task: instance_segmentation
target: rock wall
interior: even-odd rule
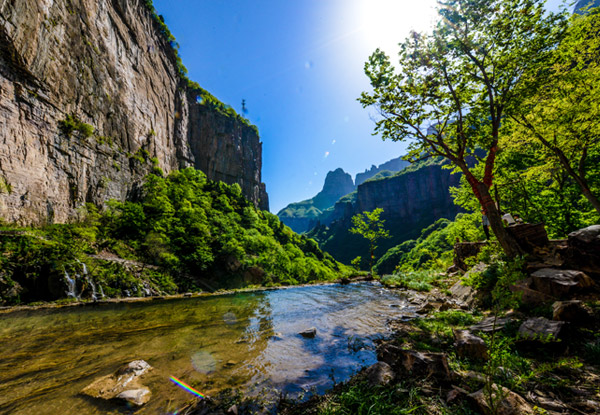
[[[445,169],[439,164],[423,166],[411,171],[405,171],[398,175],[377,180],[368,181],[358,186],[356,196],[336,203],[331,215],[317,227],[307,234],[320,242],[321,248],[327,251],[341,262],[348,263],[358,255],[364,256],[367,248],[365,242],[358,236],[350,234],[348,230],[352,225],[351,219],[355,214],[380,208],[384,209],[382,217],[385,221],[385,227],[389,230],[391,238],[379,241],[378,257],[390,248],[410,239],[416,239],[424,228],[441,218],[453,219],[462,210],[455,205],[449,192],[449,187],[459,185],[460,175],[451,175],[451,170]]]
[[[180,76],[174,51],[161,32],[143,0],[21,0],[0,2],[0,218],[25,225],[68,221],[76,215],[77,209],[87,202],[101,204],[111,198],[122,200],[128,197],[146,173],[156,166],[167,172],[187,166],[213,166],[204,172],[212,179],[240,183],[245,195],[258,206],[269,207],[261,178],[261,146],[258,135],[245,133],[247,127],[233,117],[229,123],[207,113],[199,117],[199,105]],[[77,131],[67,134],[61,130],[61,123],[70,115],[95,129],[92,136]],[[235,158],[227,159],[231,153],[219,154],[222,148],[243,148]],[[218,165],[210,162],[219,159]]]
[[[331,208],[341,197],[354,191],[355,187],[351,176],[342,169],[339,168],[333,171],[329,171],[326,177],[323,188],[317,195],[310,199],[295,203],[290,204],[284,208],[277,214],[281,221],[297,233],[305,232],[313,228],[322,215],[324,210]]]
[[[410,163],[402,159],[402,157],[398,157],[382,164],[378,166],[372,165],[370,169],[356,175],[355,181],[355,185],[358,186],[376,175],[380,172],[385,171],[391,171],[393,172],[400,171],[410,165]]]

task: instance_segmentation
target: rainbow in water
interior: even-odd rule
[[[185,383],[178,379],[172,376],[171,375],[170,379],[173,383],[190,393],[200,398],[204,399],[207,397],[201,393]]]

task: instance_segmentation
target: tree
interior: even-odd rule
[[[487,213],[492,229],[507,256],[516,256],[522,252],[512,236],[503,226],[500,214],[490,195],[502,121],[515,100],[523,93],[523,74],[543,60],[559,42],[563,36],[566,19],[564,14],[546,13],[543,8],[544,0],[446,0],[439,2],[440,21],[431,34],[412,33],[400,46],[400,69],[396,71],[387,56],[381,50],[376,50],[364,67],[373,88],[373,93],[363,92],[359,100],[364,107],[375,105],[381,116],[376,125],[375,133],[382,132],[382,138],[397,141],[411,140],[409,156],[411,160],[435,156],[440,156],[451,161],[464,175],[479,203]],[[472,166],[475,161],[483,164],[482,174],[477,174]],[[475,152],[479,148],[487,152],[484,158],[478,158]]]
[[[589,184],[590,153],[600,151],[600,107],[598,103],[600,96],[600,11],[595,9],[583,16],[574,16],[564,39],[559,46],[540,67],[534,67],[528,81],[534,86],[527,89],[533,93],[523,97],[510,116],[516,122],[515,129],[516,141],[523,146],[530,146],[532,141],[542,145],[546,153],[546,169],[551,170],[557,162],[579,187],[582,193],[600,215],[600,200]]]
[[[381,219],[380,217],[383,212],[382,208],[377,208],[370,212],[366,211],[355,215],[352,218],[353,227],[349,230],[351,233],[360,235],[367,239],[369,243],[370,257],[369,261],[370,273],[372,274],[373,270],[374,252],[377,248],[376,242],[382,238],[389,238],[389,232],[384,229],[385,220]]]

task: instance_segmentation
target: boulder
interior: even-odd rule
[[[532,282],[532,288],[545,294],[558,298],[568,298],[577,291],[583,288],[588,288],[594,285],[594,281],[587,275],[581,271],[571,270],[564,270],[549,268],[543,268],[531,274]]]
[[[600,277],[600,225],[595,225],[568,234],[567,248],[565,254],[565,258],[567,265],[579,270],[584,271],[596,277]]]
[[[384,362],[378,362],[366,368],[364,374],[370,386],[377,386],[386,385],[390,382],[395,378],[395,374],[390,365]]]
[[[571,300],[569,301],[558,301],[553,304],[553,320],[560,321],[578,323],[584,323],[589,322],[592,316],[590,312],[580,300]]]
[[[151,391],[145,387],[135,389],[129,389],[122,392],[116,395],[116,399],[120,399],[137,406],[142,406],[150,400],[151,395]]]
[[[449,289],[453,297],[467,306],[467,307],[472,308],[474,307],[477,301],[477,294],[476,290],[469,286],[463,285],[462,281],[458,281]]]
[[[454,345],[458,356],[464,358],[484,360],[488,358],[488,350],[484,340],[479,337],[474,335],[469,330],[455,330],[454,333],[455,341]]]
[[[519,395],[503,387],[500,390],[497,385],[492,385],[492,399],[497,400],[496,405],[496,411],[493,411],[489,404],[489,398],[483,389],[469,395],[468,395],[473,405],[478,409],[480,413],[487,415],[532,415],[536,413],[528,402]]]
[[[480,322],[476,324],[469,327],[470,332],[476,332],[491,333],[495,331],[499,331],[503,329],[507,325],[512,322],[516,320],[511,317],[505,317],[496,319],[492,316],[484,319]]]
[[[508,288],[513,292],[520,293],[520,299],[522,304],[533,305],[539,305],[545,303],[551,302],[556,300],[556,298],[552,296],[536,290],[531,288],[533,284],[532,278],[528,278],[517,282]]]
[[[377,353],[378,360],[389,364],[395,372],[421,378],[433,377],[436,381],[448,381],[452,378],[448,365],[446,353],[427,353],[404,349],[389,343],[384,343],[378,348]]]
[[[312,327],[310,328],[300,332],[299,334],[304,337],[307,338],[313,338],[315,337],[317,333],[317,329],[314,327]]]
[[[466,390],[454,385],[452,385],[452,389],[447,393],[446,399],[446,403],[451,404],[465,400],[468,396],[470,394]]]
[[[542,317],[537,317],[535,318],[530,318],[521,324],[518,331],[518,336],[521,340],[532,341],[539,341],[543,342],[558,341],[561,332],[565,323],[560,321],[552,321]]]
[[[136,405],[140,406],[148,402],[151,396],[151,391],[146,387],[140,383],[140,377],[153,368],[148,363],[142,360],[136,360],[120,368],[113,374],[99,378],[82,390],[81,393],[95,398],[99,398],[107,400],[114,399],[120,399]]]

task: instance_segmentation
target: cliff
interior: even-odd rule
[[[261,144],[257,132],[241,119],[198,100],[198,91],[190,88],[181,73],[180,63],[163,27],[143,0],[25,0],[18,2],[1,2],[0,7],[0,216],[7,221],[28,224],[68,221],[76,215],[77,209],[87,202],[101,204],[111,198],[122,200],[133,194],[144,175],[158,167],[166,172],[192,165],[203,170],[210,179],[239,183],[246,197],[262,208],[268,208],[267,194],[261,180]]]
[[[361,184],[377,175],[379,173],[385,171],[396,172],[400,171],[410,165],[410,163],[402,159],[402,157],[398,157],[382,164],[378,166],[372,165],[370,169],[356,175],[355,181],[355,185],[358,186]]]
[[[317,222],[325,210],[332,207],[342,196],[354,191],[355,187],[351,176],[339,167],[338,169],[328,172],[324,184],[323,188],[317,195],[310,199],[288,205],[277,214],[281,221],[296,232],[300,233],[305,232],[312,228]]]
[[[337,202],[327,221],[309,232],[307,236],[317,239],[321,247],[341,262],[348,263],[357,256],[365,256],[368,251],[366,243],[361,237],[349,233],[348,230],[352,225],[351,219],[354,214],[379,208],[385,209],[382,217],[385,221],[385,228],[389,230],[391,238],[379,242],[378,256],[388,249],[410,239],[416,238],[424,228],[441,218],[453,219],[461,209],[453,203],[448,187],[458,186],[460,175],[451,174],[451,170],[443,169],[441,163],[431,161],[407,168],[393,176],[370,180],[358,186],[356,193],[348,195]]]

